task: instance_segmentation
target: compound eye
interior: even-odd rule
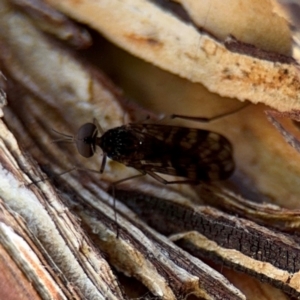
[[[77,149],[80,155],[87,158],[92,157],[95,151],[95,137],[97,134],[97,130],[96,126],[92,123],[86,123],[80,127],[77,133],[76,139],[76,143]]]

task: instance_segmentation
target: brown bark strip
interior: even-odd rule
[[[168,201],[143,194],[126,191],[116,191],[116,197],[127,205],[137,213],[152,227],[166,235],[182,233],[183,237],[186,232],[193,231],[198,232],[203,235],[202,242],[197,243],[197,247],[200,247],[201,257],[205,258],[208,253],[217,261],[223,260],[225,261],[230,260],[226,264],[252,275],[259,279],[263,279],[277,287],[282,287],[286,291],[293,295],[300,296],[300,291],[297,285],[291,280],[293,276],[298,277],[298,273],[300,269],[299,259],[300,253],[299,242],[299,238],[262,227],[256,224],[251,221],[240,218],[236,218],[208,207],[199,207],[195,209]],[[247,260],[244,256],[249,258],[249,262],[244,265]],[[265,264],[270,266],[265,268],[261,267]],[[270,267],[272,272],[267,269]],[[210,243],[217,246],[211,246]]]
[[[284,64],[293,64],[297,65],[297,61],[290,56],[289,56],[281,54],[269,52],[254,46],[253,45],[244,43],[237,40],[232,36],[230,36],[225,40],[224,44],[227,49],[233,52],[234,52],[255,57],[259,59],[268,61],[276,63],[276,62]],[[283,70],[283,75],[288,75],[288,70]]]
[[[107,237],[101,236],[104,233],[99,233],[100,240],[95,241],[106,253],[110,261],[118,268],[133,276],[135,276],[151,289],[151,285],[140,274],[148,274],[149,263],[155,268],[152,274],[153,278],[159,282],[162,276],[175,294],[176,299],[184,298],[190,294],[200,296],[206,299],[243,299],[243,295],[233,288],[228,281],[206,265],[183,252],[171,243],[165,238],[159,235],[148,228],[136,222],[135,219],[123,214],[117,214],[118,228],[114,220],[107,219],[99,209],[90,207],[82,201],[81,207],[77,204],[76,209],[77,213],[85,223],[88,231],[93,227],[93,233],[98,234],[96,229],[102,222],[108,230],[113,230],[113,234],[107,233]],[[139,266],[131,265],[129,256],[125,254],[128,251],[135,251],[135,256],[139,257]],[[125,224],[122,218],[129,219],[130,225]],[[134,226],[142,230],[142,236],[137,232]],[[127,266],[123,263],[124,255],[127,257],[126,262]],[[133,272],[136,267],[144,271]],[[116,239],[116,231],[118,231],[118,238]],[[91,224],[91,216],[94,221]],[[124,248],[125,242],[128,246]],[[178,274],[178,270],[182,269]],[[97,226],[95,222],[97,219]]]
[[[280,289],[289,295],[298,298],[299,296],[299,290],[289,286],[290,277],[287,277],[287,281],[286,283],[281,280],[277,280],[269,277],[270,276],[256,271],[253,269],[249,268],[249,265],[246,266],[232,262],[230,259],[226,259],[223,255],[220,255],[216,252],[208,251],[203,248],[200,248],[198,244],[194,244],[193,241],[190,241],[188,235],[186,238],[178,239],[175,243],[196,257],[204,259],[210,259],[215,262],[222,265],[226,266],[237,271],[242,272],[254,277],[263,282],[266,282]]]
[[[300,220],[300,209],[286,209],[272,204],[261,202],[263,203],[257,203],[239,195],[228,189],[216,184],[207,184],[203,183],[199,188],[199,192],[204,203],[215,207],[230,214],[234,214],[245,217],[261,225],[270,226],[279,230],[279,231],[291,233],[299,232]]]

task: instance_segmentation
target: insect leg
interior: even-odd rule
[[[104,133],[104,131],[100,124],[95,117],[94,119],[93,117],[93,124],[97,127],[98,133],[99,131],[102,136]]]
[[[34,181],[33,181],[27,185],[29,186],[28,187],[34,184],[40,183],[41,182],[48,181],[52,180],[52,177],[48,177],[46,178],[41,179]],[[56,177],[61,176],[65,174],[69,173],[75,170],[76,170],[80,169],[78,168],[76,166],[74,167],[73,168],[62,172],[54,175]],[[43,169],[43,168],[41,169],[45,172]]]
[[[115,190],[116,185],[117,185],[128,180],[134,179],[142,176],[146,175],[146,172],[138,170],[142,173],[140,174],[135,175],[125,178],[122,179],[112,183],[110,187],[112,193],[113,201],[114,215],[116,227],[116,238],[120,237],[119,236],[119,229],[117,221],[116,205]]]
[[[191,180],[182,180],[168,181],[160,176],[153,172],[148,171],[145,173],[152,177],[158,181],[163,184],[194,184],[194,185],[199,184],[199,181]]]
[[[176,114],[172,114],[171,117],[172,119],[177,118],[185,119],[187,120],[196,121],[204,123],[208,123],[222,118],[228,116],[237,112],[244,109],[244,108],[248,107],[251,103],[246,103],[246,104],[240,107],[235,110],[228,112],[222,113],[216,116],[212,117],[197,117],[181,115]]]
[[[105,153],[103,153],[102,163],[101,164],[100,173],[102,174],[104,170],[106,164],[107,154]]]
[[[197,184],[200,182],[191,180],[186,180],[168,181],[166,180],[155,173],[147,171],[137,170],[142,173],[140,174],[134,175],[130,177],[124,178],[113,183],[112,183],[110,187],[111,189],[113,200],[114,215],[115,219],[116,227],[116,236],[118,239],[119,235],[119,229],[117,221],[116,205],[115,190],[116,185],[117,185],[128,180],[134,179],[139,177],[144,176],[147,174],[152,177],[158,181],[163,184],[180,184],[178,183],[185,184]]]

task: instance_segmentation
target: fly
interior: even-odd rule
[[[103,152],[103,159],[99,173],[103,173],[105,166],[107,157],[113,160],[138,170],[141,174],[139,176],[147,174],[164,184],[179,183],[187,183],[196,184],[202,181],[211,181],[227,179],[233,173],[235,166],[233,158],[233,151],[231,143],[223,136],[214,132],[200,129],[156,124],[129,124],[113,128],[105,132],[101,128],[95,119],[93,123],[86,123],[80,127],[75,140],[78,152],[83,156],[87,158],[92,157],[95,153],[97,146],[101,148]],[[182,177],[184,180],[167,181],[156,173]],[[118,183],[133,178],[131,177],[118,181]]]

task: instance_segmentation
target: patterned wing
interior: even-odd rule
[[[199,129],[165,125],[151,124],[130,124],[126,127],[142,137],[143,141],[143,148],[139,150],[143,153],[142,157],[131,161],[128,165],[140,170],[160,173],[182,177],[195,181],[205,181],[220,180],[228,178],[234,172],[234,163],[232,153],[233,151],[230,142],[223,136],[214,132]]]

